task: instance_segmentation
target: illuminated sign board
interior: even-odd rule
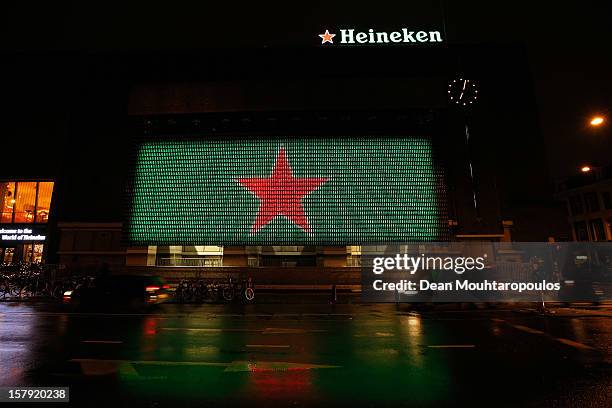
[[[362,242],[423,241],[444,239],[446,225],[443,174],[433,158],[431,139],[415,137],[401,137],[359,138],[345,137],[341,138],[297,138],[167,141],[144,142],[140,145],[130,194],[131,206],[128,216],[127,239],[134,245],[213,244],[217,245],[308,244],[332,244],[343,245]]]
[[[444,40],[441,32],[436,30],[433,31],[429,30],[413,30],[406,28],[402,28],[395,31],[380,31],[372,29],[364,31],[359,31],[353,28],[343,28],[335,32],[330,32],[327,28],[324,33],[318,34],[321,40],[322,45],[331,45],[335,44],[342,45],[349,45],[368,44],[372,45],[397,44],[442,43]]]
[[[0,228],[1,241],[16,241],[21,242],[25,241],[29,242],[36,241],[45,241],[46,237],[47,236],[36,233],[30,228],[14,228],[11,227],[7,228]]]

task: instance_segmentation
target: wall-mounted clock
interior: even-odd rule
[[[462,78],[452,80],[449,84],[447,92],[448,93],[449,103],[462,107],[468,107],[473,105],[479,98],[479,92],[477,83],[473,80]]]

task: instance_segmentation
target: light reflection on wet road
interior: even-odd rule
[[[608,317],[545,317],[513,311],[428,312],[423,314],[397,310],[391,305],[253,305],[246,308],[215,305],[165,305],[148,313],[79,313],[54,306],[0,303],[0,385],[70,385],[74,400],[102,406],[121,398],[135,406],[194,405],[267,405],[272,401],[281,406],[321,404],[376,406],[383,402],[401,405],[428,405],[468,403],[487,405],[570,405],[611,406],[610,345],[612,341],[612,326]]]

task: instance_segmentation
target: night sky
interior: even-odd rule
[[[0,129],[3,144],[0,176],[19,175],[14,166],[31,160],[51,160],[48,153],[54,151],[53,139],[67,131],[61,124],[79,103],[80,96],[76,82],[97,80],[85,72],[71,71],[69,62],[85,52],[121,52],[184,49],[197,50],[216,47],[308,46],[321,27],[343,24],[366,26],[396,26],[408,23],[438,24],[441,12],[438,1],[373,2],[211,2],[187,0],[155,2],[139,0],[127,2],[94,0],[83,2],[13,2],[3,5],[0,42],[4,57],[0,74],[3,107],[0,116]],[[534,160],[548,160],[551,175],[556,178],[575,174],[580,163],[609,164],[612,150],[612,125],[594,131],[585,124],[592,113],[612,114],[612,54],[609,47],[612,27],[603,2],[583,1],[562,2],[508,1],[444,1],[447,38],[453,43],[526,43],[529,54],[542,131],[547,145],[548,158],[534,157]],[[117,100],[113,110],[126,113],[125,101]],[[29,151],[16,158],[15,151]]]

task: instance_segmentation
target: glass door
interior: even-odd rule
[[[5,248],[4,251],[2,261],[6,264],[11,264],[13,261],[13,257],[15,252],[15,248]]]
[[[24,263],[30,263],[32,260],[32,258],[33,244],[24,244],[23,247],[23,259],[22,259]]]
[[[32,258],[32,262],[35,263],[42,263],[43,258],[44,244],[34,244],[33,249]]]

